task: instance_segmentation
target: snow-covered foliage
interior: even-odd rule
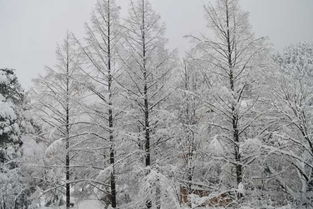
[[[2,149],[6,149],[8,145],[17,144],[21,143],[20,134],[20,128],[18,118],[19,110],[20,106],[23,101],[23,92],[18,82],[13,70],[7,69],[1,69],[0,72],[1,83],[0,84],[0,134],[1,142],[0,140],[1,150],[2,154]],[[4,159],[5,156],[1,155],[0,159]]]
[[[24,94],[15,74],[14,70],[8,69],[0,69],[0,208],[18,208],[27,207],[30,203],[28,199],[32,193],[31,182],[24,166],[22,163],[23,161],[24,141],[21,137],[29,132],[26,131],[30,129],[30,122],[26,117],[24,113]]]
[[[250,28],[247,13],[242,10],[237,0],[218,0],[215,5],[209,4],[205,6],[206,17],[208,25],[208,35],[199,37],[190,36],[195,45],[189,56],[203,75],[202,90],[198,95],[205,110],[201,115],[206,117],[207,126],[202,126],[206,134],[207,148],[203,156],[209,168],[205,172],[209,186],[213,186],[212,191],[219,192],[237,190],[239,199],[243,196],[250,195],[249,192],[255,191],[257,186],[250,179],[259,174],[255,171],[259,169],[259,159],[261,159],[264,134],[265,123],[266,103],[264,92],[265,81],[264,76],[269,69],[267,65],[267,47],[263,38],[255,38]],[[240,188],[246,188],[245,194],[241,194]]]
[[[140,209],[234,208],[241,209],[298,209],[313,208],[313,44],[302,43],[288,47],[284,51],[273,56],[264,38],[256,38],[250,27],[247,13],[241,9],[239,0],[217,0],[204,6],[205,17],[207,21],[207,33],[200,36],[187,36],[192,40],[191,47],[180,62],[175,52],[168,49],[164,26],[149,0],[131,0],[126,18],[120,18],[120,8],[117,0],[98,0],[90,20],[86,25],[86,34],[81,38],[69,33],[63,44],[57,48],[57,64],[53,67],[47,67],[45,74],[34,81],[33,89],[25,95],[19,84],[13,70],[7,69],[0,70],[0,209],[35,209],[80,208],[97,209],[101,208]]]
[[[44,204],[50,205],[59,204],[63,204],[63,196],[65,196],[67,205],[70,205],[70,189],[72,185],[70,181],[77,180],[78,176],[72,175],[75,169],[74,165],[81,162],[81,153],[76,153],[84,144],[84,130],[80,126],[81,120],[84,116],[80,102],[83,96],[84,88],[78,84],[77,80],[83,81],[83,76],[78,73],[80,61],[78,51],[73,42],[69,34],[62,45],[57,47],[57,65],[52,68],[48,67],[45,75],[35,80],[35,87],[31,92],[32,97],[33,115],[40,124],[40,132],[38,132],[36,137],[40,143],[43,143],[47,146],[43,160],[43,166],[45,167],[46,175],[42,181],[40,188],[46,196],[46,201]],[[66,195],[62,194],[65,190]]]
[[[313,156],[312,135],[313,131],[312,122],[313,117],[312,94],[313,93],[312,84],[313,74],[312,76],[313,67],[312,63],[313,59],[313,44],[302,43],[286,48],[282,53],[275,56],[274,59],[277,64],[278,73],[275,78],[278,82],[272,90],[272,102],[274,113],[277,119],[277,128],[273,134],[268,149],[272,152],[271,156],[282,156],[283,162],[272,162],[269,168],[272,174],[281,172],[281,176],[277,178],[278,184],[283,186],[288,197],[302,205],[312,205],[313,189],[312,184],[313,180],[312,175]]]

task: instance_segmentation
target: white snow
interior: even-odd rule
[[[38,156],[43,156],[43,153],[45,149],[45,146],[43,144],[37,143],[34,140],[34,139],[28,136],[24,136],[22,137],[23,145],[23,157],[28,159],[29,158],[34,159],[40,157]]]
[[[99,172],[99,174],[96,178],[96,180],[100,181],[104,181],[109,178],[113,170],[112,166],[110,166],[106,167],[106,168]]]
[[[46,153],[45,153],[48,158],[51,156],[52,156],[56,153],[57,153],[61,150],[62,150],[63,145],[64,143],[62,139],[60,139],[55,141],[47,148]]]
[[[16,119],[16,115],[12,107],[11,103],[7,102],[0,101],[0,117],[4,118],[8,118],[9,119],[14,120]]]
[[[243,183],[241,182],[238,186],[238,187],[237,191],[242,194],[245,194],[245,189]]]
[[[78,202],[74,205],[73,209],[103,209],[104,207],[104,206],[100,201],[96,200],[83,200]],[[65,209],[65,206],[60,206],[58,207],[42,207],[39,209]]]
[[[218,135],[217,135],[215,136],[214,136],[213,140],[210,142],[209,147],[210,152],[216,155],[220,155],[224,153],[224,149],[222,144],[218,138]]]
[[[0,74],[0,84],[7,84],[9,81],[7,77],[5,72],[1,71]]]

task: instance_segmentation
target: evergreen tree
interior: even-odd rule
[[[26,203],[26,196],[24,196],[26,189],[22,177],[20,166],[20,160],[22,155],[22,151],[21,147],[23,143],[22,140],[23,121],[24,117],[23,116],[22,107],[24,100],[24,94],[13,69],[0,69],[0,208],[16,208],[23,207]]]

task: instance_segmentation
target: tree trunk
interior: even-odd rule
[[[108,48],[108,55],[107,53],[108,59],[108,82],[109,102],[109,121],[108,119],[109,124],[109,128],[110,148],[110,165],[112,166],[111,179],[110,177],[111,195],[111,206],[116,209],[117,203],[116,187],[115,170],[115,151],[114,140],[113,129],[114,127],[112,101],[112,82],[113,82],[111,65],[111,15],[110,0],[108,0],[108,13],[107,11],[108,19],[107,30],[108,34],[107,38]]]
[[[237,188],[242,182],[242,167],[241,163],[240,146],[239,144],[240,140],[239,138],[238,121],[239,120],[235,105],[233,103],[231,109],[232,111],[232,125],[233,131],[234,149],[234,154],[236,165],[235,164],[236,174],[236,178]],[[229,75],[230,87],[233,94],[234,96],[235,94],[235,82],[233,69],[232,50],[232,49],[229,26],[230,25],[229,20],[229,6],[227,1],[226,4],[226,19],[227,31],[226,38],[227,36],[228,57],[228,64],[230,72]],[[241,198],[242,194],[238,194],[238,198]]]
[[[142,53],[143,57],[142,61],[143,67],[144,87],[144,119],[145,139],[145,166],[147,167],[151,166],[150,142],[150,130],[149,115],[150,111],[149,109],[148,88],[147,79],[146,58],[146,47],[145,26],[145,0],[142,0],[142,35]],[[147,200],[146,205],[147,209],[152,208],[152,202],[151,200]]]
[[[157,209],[161,209],[161,193],[160,184],[160,180],[158,177],[156,184],[156,207]]]
[[[110,102],[109,107],[109,121],[110,137],[109,135],[111,145],[110,146],[110,165],[112,166],[112,170],[110,179],[111,193],[111,206],[114,208],[116,208],[117,204],[116,192],[116,188],[115,171],[115,149],[114,145],[113,126],[113,116],[112,105]]]
[[[69,47],[68,38],[67,36],[66,48],[67,52],[66,69],[67,73],[66,78],[66,92],[67,96],[66,101],[66,163],[65,161],[66,167],[66,208],[68,209],[71,207],[70,200],[71,197],[70,192],[70,182],[69,184],[70,178],[70,157],[69,153],[70,141],[69,143],[70,137],[70,110],[69,105],[70,107],[69,100],[69,82],[70,77],[69,72]]]

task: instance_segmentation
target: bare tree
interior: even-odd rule
[[[216,137],[224,141],[224,145],[228,147],[224,154],[223,160],[235,167],[235,176],[237,188],[242,186],[244,168],[254,161],[256,156],[243,156],[245,152],[241,149],[246,140],[250,138],[257,138],[261,132],[257,130],[251,131],[255,126],[257,121],[262,115],[262,110],[256,111],[256,106],[261,102],[259,90],[262,83],[262,77],[259,71],[261,69],[262,59],[265,49],[262,38],[256,40],[250,31],[250,27],[248,23],[247,14],[240,9],[238,0],[218,0],[215,6],[211,5],[204,6],[208,23],[208,30],[214,34],[210,37],[205,36],[192,38],[197,43],[196,48],[199,54],[194,56],[206,69],[207,74],[205,82],[209,90],[209,97],[206,102],[207,106],[211,111],[212,122],[210,124],[215,130]],[[214,130],[211,134],[214,134]]]
[[[272,96],[272,102],[277,120],[277,127],[272,135],[274,141],[278,141],[277,146],[269,149],[276,155],[283,156],[284,164],[290,166],[290,168],[283,167],[285,170],[277,178],[277,180],[287,193],[296,201],[300,201],[301,204],[305,204],[309,207],[312,207],[313,185],[313,140],[312,136],[313,132],[312,128],[312,92],[313,88],[312,75],[312,69],[313,45],[302,43],[285,49],[283,53],[274,58],[278,66],[279,72],[274,78],[276,82],[271,90]],[[273,166],[269,167],[272,173],[276,173],[280,171]],[[289,178],[292,173],[295,178]],[[283,163],[279,162],[280,166]]]
[[[126,56],[123,60],[126,70],[126,78],[122,85],[127,93],[127,97],[131,104],[132,110],[136,115],[135,119],[139,130],[138,135],[140,147],[142,145],[144,153],[144,163],[147,168],[150,168],[157,157],[152,158],[153,149],[159,144],[167,140],[169,137],[158,137],[156,133],[158,129],[162,126],[161,122],[160,113],[162,108],[162,104],[167,100],[170,94],[168,87],[168,80],[173,66],[173,55],[165,48],[166,40],[163,36],[164,34],[164,26],[160,24],[160,18],[152,9],[149,0],[139,0],[135,2],[131,1],[129,12],[129,17],[126,21],[125,25],[125,29],[127,36],[125,35]],[[147,200],[146,207],[151,209],[152,205],[151,200]]]
[[[188,197],[191,197],[193,190],[193,186],[195,170],[198,162],[197,161],[198,156],[197,152],[199,149],[200,140],[199,133],[199,124],[201,116],[200,117],[201,112],[199,110],[201,107],[202,103],[198,95],[203,82],[202,76],[197,67],[196,62],[192,62],[195,60],[189,59],[184,59],[181,74],[181,80],[180,80],[176,95],[179,99],[176,100],[178,108],[178,121],[180,129],[178,150],[179,148],[179,158],[183,158],[183,167],[184,175],[183,179],[187,189],[188,193]],[[191,207],[191,201],[188,201],[189,207]]]
[[[46,138],[51,147],[61,144],[65,146],[65,149],[58,150],[57,156],[62,156],[61,150],[64,150],[64,159],[59,158],[64,165],[65,173],[65,184],[66,208],[70,208],[71,204],[71,186],[70,181],[72,180],[71,175],[71,159],[75,156],[70,152],[71,146],[71,141],[75,140],[79,134],[76,131],[74,126],[76,121],[79,116],[79,108],[77,108],[77,103],[79,99],[81,91],[76,82],[75,82],[78,70],[79,62],[79,57],[68,34],[63,45],[57,49],[57,56],[58,64],[53,68],[47,67],[47,75],[35,80],[35,85],[33,95],[35,99],[35,108],[38,112],[37,115],[40,121],[44,124],[43,129]]]
[[[119,89],[116,82],[120,74],[117,55],[120,44],[120,40],[122,32],[119,22],[119,8],[116,4],[116,0],[99,0],[91,19],[91,25],[86,24],[87,35],[84,45],[77,40],[81,50],[87,61],[87,64],[81,69],[90,82],[81,85],[86,86],[95,98],[95,102],[99,104],[89,108],[92,116],[100,118],[99,125],[97,126],[102,126],[105,133],[104,140],[108,139],[110,148],[109,155],[109,163],[111,167],[110,184],[110,203],[113,208],[117,208],[116,172],[115,173],[116,151],[116,138],[118,137],[117,128],[117,120],[121,112],[118,107],[119,103],[116,98],[119,96]]]

